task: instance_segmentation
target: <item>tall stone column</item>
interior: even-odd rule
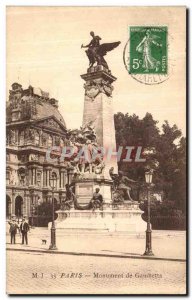
[[[91,125],[93,127],[96,134],[97,142],[100,146],[104,148],[106,152],[111,151],[112,153],[116,152],[116,146],[115,131],[114,122],[113,105],[113,101],[112,94],[113,88],[112,84],[116,79],[111,73],[108,69],[106,69],[102,66],[98,66],[89,68],[87,73],[80,76],[85,80],[84,88],[85,88],[84,108],[83,119],[83,127],[87,124]],[[112,166],[114,169],[114,173],[117,173],[117,159],[116,155],[112,155],[110,159],[105,158],[105,162],[104,177],[110,179],[109,170]]]
[[[48,169],[46,169],[46,186],[48,186]]]
[[[51,169],[49,169],[48,174],[48,186],[50,186],[50,182],[51,174]]]
[[[29,166],[28,175],[28,179],[29,185],[32,185],[32,171],[30,167]]]
[[[48,187],[49,185],[49,169],[47,166],[45,169],[45,186]]]
[[[11,207],[11,215],[14,214],[15,214],[15,194],[14,190],[12,190],[12,194]]]
[[[59,188],[61,188],[61,185],[62,173],[63,172],[59,171]]]
[[[43,169],[43,187],[47,186],[46,185],[46,171],[47,170]]]
[[[37,185],[37,167],[34,168],[35,176],[34,175],[35,178],[35,185]]]
[[[26,204],[27,201],[26,196],[26,192],[24,191],[23,203],[22,208],[22,216],[25,216],[26,215],[27,207],[27,202]]]
[[[35,185],[35,171],[36,171],[34,167],[32,167],[32,185]]]
[[[63,174],[63,188],[65,188],[65,186],[67,183],[67,171],[65,170]]]
[[[79,204],[89,203],[95,190],[99,186],[106,208],[110,206],[112,199],[112,186],[113,182],[108,171],[113,167],[114,173],[118,173],[115,132],[113,108],[113,103],[112,94],[113,88],[112,84],[116,79],[109,70],[99,64],[98,66],[94,67],[88,69],[86,74],[81,75],[81,77],[85,82],[84,86],[85,92],[84,99],[83,128],[90,127],[95,131],[97,146],[103,148],[104,161],[104,168],[101,173],[84,174],[86,180],[76,180],[75,191]]]
[[[68,171],[67,178],[68,176],[67,183],[70,184],[71,184],[73,175],[73,170],[71,169],[72,170],[68,170]]]

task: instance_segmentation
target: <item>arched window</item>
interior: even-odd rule
[[[15,200],[15,214],[18,218],[22,216],[23,214],[23,200],[21,196],[17,196]]]

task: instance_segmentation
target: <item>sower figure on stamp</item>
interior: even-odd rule
[[[10,239],[11,244],[15,244],[16,242],[16,237],[17,229],[19,229],[19,227],[17,223],[16,224],[16,220],[15,218],[11,218],[13,219],[9,222],[7,223],[10,225],[10,229],[9,229],[11,240]]]
[[[20,226],[20,230],[22,234],[22,243],[23,245],[25,241],[27,246],[28,244],[28,232],[30,228],[28,223],[25,219],[24,217],[22,220],[22,222]]]
[[[96,189],[91,200],[91,204],[92,204],[93,211],[97,208],[98,208],[102,209],[103,207],[103,196],[99,193],[100,189],[98,188],[96,188]]]
[[[143,55],[143,67],[147,73],[150,69],[155,69],[156,73],[159,70],[160,62],[152,56],[151,50],[152,44],[153,44],[159,47],[162,47],[162,45],[156,41],[159,37],[153,34],[150,33],[152,32],[148,29],[145,36],[136,48],[136,51],[141,52]]]

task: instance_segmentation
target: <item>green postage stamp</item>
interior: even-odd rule
[[[130,51],[129,72],[131,74],[167,74],[168,68],[167,63],[168,65],[167,59],[168,61],[167,52],[167,26],[130,26],[130,42],[129,47],[130,45],[129,53]]]

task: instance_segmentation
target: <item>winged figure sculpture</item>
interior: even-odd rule
[[[108,65],[104,57],[107,53],[117,47],[120,43],[120,41],[111,43],[106,43],[100,44],[101,37],[95,35],[93,31],[91,31],[90,34],[92,37],[92,39],[89,44],[84,46],[82,43],[81,48],[89,48],[85,51],[87,55],[89,60],[89,67],[91,67],[96,63],[98,64],[96,65],[101,65],[108,69],[109,69]]]

